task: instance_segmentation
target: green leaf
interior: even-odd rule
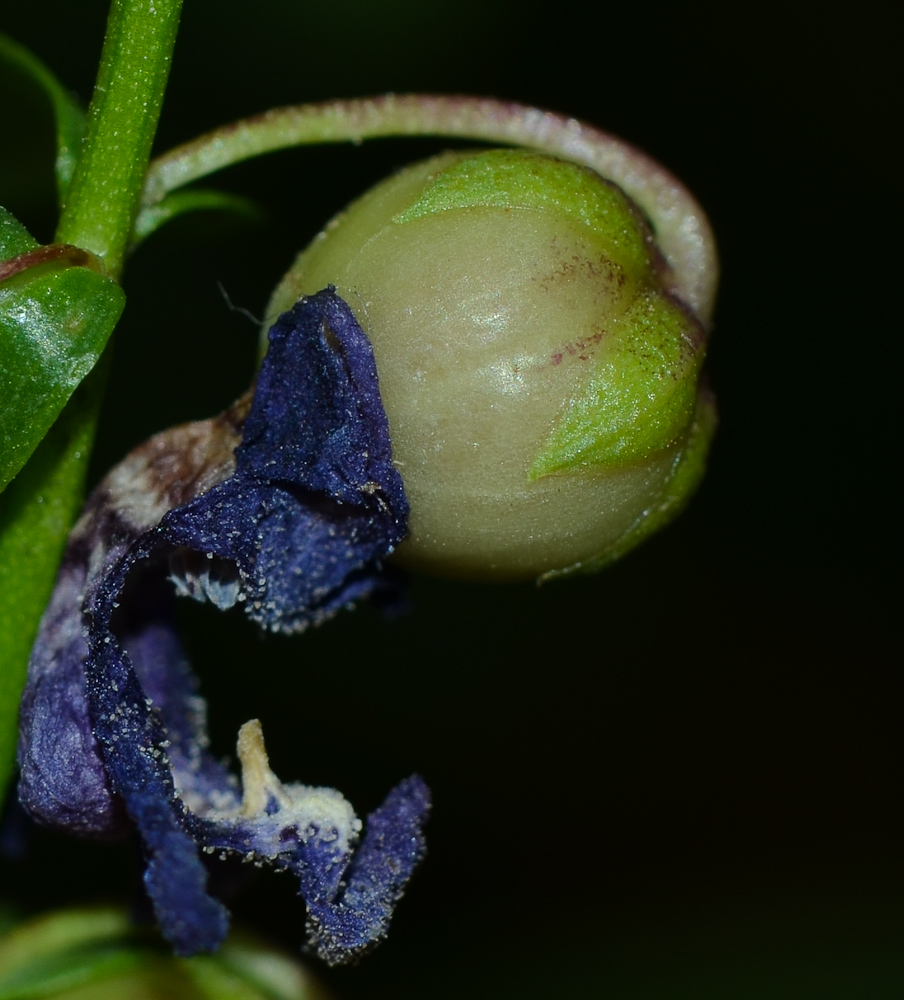
[[[36,249],[39,245],[22,224],[7,210],[0,206],[0,261],[15,257]]]
[[[186,960],[185,964],[195,983],[209,1000],[234,996],[223,988],[229,984],[235,991],[235,1000],[245,996],[269,1000],[328,1000],[327,995],[309,975],[302,965],[256,939],[237,933],[232,934],[215,958],[199,956]],[[212,967],[216,967],[216,974],[212,973]]]
[[[15,928],[0,943],[0,1000],[61,1000],[69,996],[83,1000],[114,1000],[139,996],[145,1000],[326,1000],[326,995],[312,980],[300,964],[256,940],[237,936],[230,939],[216,956],[198,956],[187,959],[174,958],[154,935],[134,927],[120,910],[104,909],[62,911],[44,915]]]
[[[124,963],[111,952],[111,943],[124,938],[131,928],[124,914],[111,910],[80,910],[50,914],[15,928],[0,941],[0,1000],[52,996],[65,989],[84,984],[123,967]]]
[[[79,254],[75,248],[61,248],[60,256],[51,256],[52,248],[42,248],[50,257],[43,264],[37,256],[34,265],[0,282],[0,490],[6,487],[38,445],[79,383],[96,363],[122,311],[126,298],[117,283],[84,266],[73,266],[67,251]],[[14,233],[11,242],[22,235]]]
[[[50,100],[55,118],[57,149],[55,170],[59,203],[63,204],[74,171],[82,137],[85,130],[86,115],[81,106],[58,80],[45,64],[27,49],[0,33],[0,59],[17,68],[30,77],[44,92]]]
[[[90,985],[140,968],[147,963],[147,957],[135,949],[112,944],[83,947],[51,955],[31,965],[23,966],[0,982],[0,1000],[35,1000],[59,997],[71,990]]]
[[[167,222],[185,213],[200,210],[223,210],[238,214],[255,222],[262,218],[262,211],[252,200],[236,195],[211,189],[190,189],[170,194],[157,204],[142,209],[136,219],[133,228],[131,250],[135,249],[141,242]]]

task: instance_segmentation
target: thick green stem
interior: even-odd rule
[[[268,152],[297,145],[349,141],[357,143],[366,138],[398,135],[434,135],[525,146],[589,167],[617,184],[648,214],[657,232],[657,241],[673,267],[683,297],[705,324],[709,321],[718,270],[714,239],[704,212],[680,182],[652,159],[623,141],[573,119],[521,105],[487,99],[422,95],[389,95],[385,97],[280,108],[221,127],[156,159],[151,165],[141,205],[147,210],[161,201],[168,192],[234,163]]]
[[[94,95],[89,109],[87,131],[55,239],[85,248],[103,259],[110,274],[119,277],[128,245],[164,96],[181,9],[181,0],[113,0]]]

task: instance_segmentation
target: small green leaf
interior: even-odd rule
[[[63,257],[30,267],[0,283],[0,490],[6,487],[42,439],[77,386],[96,363],[122,311],[126,296],[115,282],[86,267],[66,266],[72,261]]]
[[[160,202],[141,210],[133,225],[131,250],[135,249],[141,242],[167,222],[185,213],[200,210],[223,210],[237,214],[254,221],[260,220],[262,213],[260,208],[252,200],[236,195],[211,189],[189,189],[170,194]]]
[[[0,205],[0,261],[15,257],[33,250],[39,246],[38,241],[34,239],[23,225],[7,210]]]
[[[81,106],[58,80],[45,64],[27,49],[0,33],[0,59],[16,67],[31,78],[44,92],[51,102],[55,118],[57,149],[55,170],[59,203],[63,203],[75,168],[81,141],[85,129],[86,115]]]

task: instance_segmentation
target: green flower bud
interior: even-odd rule
[[[410,535],[397,552],[407,566],[451,576],[512,579],[596,570],[621,555],[675,515],[700,481],[715,420],[712,399],[698,384],[706,336],[702,325],[683,302],[672,269],[657,248],[649,222],[621,189],[584,167],[518,149],[447,154],[413,166],[377,186],[332,222],[296,261],[267,309],[270,322],[298,298],[332,283],[349,303],[373,343],[396,461],[411,503]]]

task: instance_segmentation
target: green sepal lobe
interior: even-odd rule
[[[676,455],[656,503],[645,509],[624,534],[613,544],[597,555],[574,565],[542,574],[538,583],[571,575],[596,573],[622,558],[628,552],[667,525],[682,512],[696,491],[704,476],[709,448],[717,426],[717,414],[714,396],[704,388],[698,394],[694,415],[685,442]]]
[[[674,444],[685,434],[694,413],[697,393],[697,378],[704,355],[698,347],[703,337],[697,321],[675,301],[650,288],[638,294],[624,314],[614,320],[607,331],[608,349],[581,395],[573,400],[533,463],[529,475],[532,480],[554,473],[623,465],[642,460]]]
[[[432,214],[458,209],[490,208],[551,211],[591,228],[596,238],[605,244],[608,256],[632,277],[641,277],[650,269],[655,252],[649,233],[637,209],[618,187],[587,168],[523,150],[498,149],[464,157],[434,177],[410,206],[393,218],[395,223],[405,223]]]

